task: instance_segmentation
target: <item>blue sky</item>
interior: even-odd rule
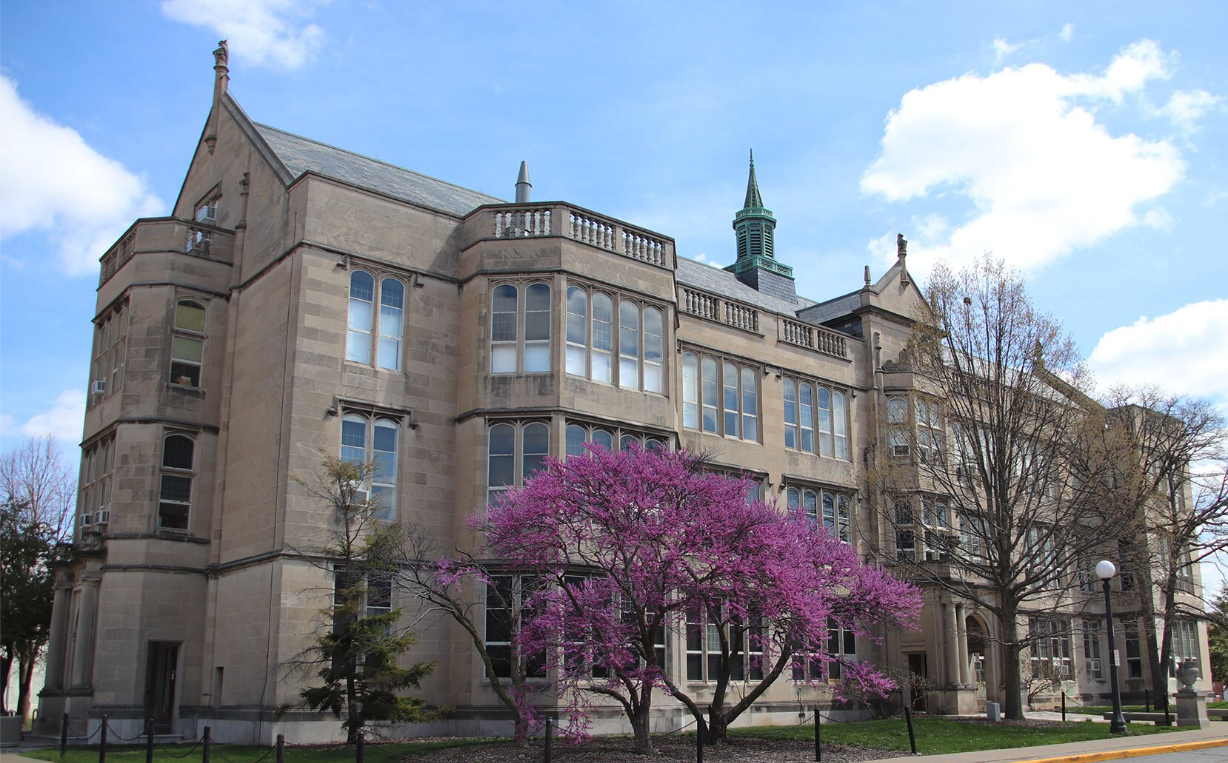
[[[723,265],[733,261],[732,217],[744,194],[747,150],[754,147],[763,197],[778,219],[777,256],[795,268],[802,294],[821,300],[859,287],[865,263],[878,275],[890,261],[896,231],[910,239],[910,267],[922,277],[938,256],[959,264],[990,248],[1023,271],[1037,304],[1066,323],[1104,384],[1147,381],[1228,404],[1228,259],[1223,252],[1228,208],[1228,4],[1220,2],[962,2],[652,3],[481,3],[230,0],[59,3],[5,0],[0,31],[0,442],[6,449],[28,435],[52,433],[75,445],[81,429],[98,257],[137,216],[167,214],[208,113],[215,41],[230,39],[231,91],[253,119],[509,199],[520,160],[529,160],[536,200],[562,199],[672,235],[681,254]]]

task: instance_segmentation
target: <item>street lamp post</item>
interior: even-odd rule
[[[1110,732],[1114,734],[1127,734],[1127,726],[1122,712],[1122,708],[1118,674],[1118,658],[1115,641],[1113,617],[1110,590],[1110,582],[1117,572],[1115,565],[1111,561],[1103,560],[1098,562],[1095,568],[1096,575],[1103,583],[1108,640],[1108,650],[1111,657],[1110,674],[1113,705],[1113,710],[1110,722]]]

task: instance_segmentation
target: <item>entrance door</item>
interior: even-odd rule
[[[158,731],[170,731],[174,714],[178,643],[150,641],[149,646],[146,685],[146,709],[147,717],[152,718]]]
[[[966,621],[966,628],[969,656],[971,661],[976,691],[976,708],[980,713],[985,710],[986,697],[985,656],[985,635],[982,627],[978,620],[969,617]]]
[[[925,686],[927,673],[926,664],[926,656],[923,652],[922,653],[908,654],[908,667],[912,678],[910,688],[910,706],[913,711],[926,711],[926,697]]]

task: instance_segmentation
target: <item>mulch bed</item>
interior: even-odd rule
[[[598,738],[578,744],[555,741],[552,750],[552,763],[643,763],[647,760],[664,761],[695,761],[695,742],[693,737],[654,737],[657,756],[648,758],[632,753],[630,738]],[[739,738],[725,744],[705,747],[704,754],[705,763],[800,763],[814,761],[813,743]],[[527,748],[498,744],[452,748],[406,759],[406,763],[537,763],[543,760],[543,751],[540,739]],[[900,752],[825,744],[822,748],[823,763],[853,763],[905,755]]]

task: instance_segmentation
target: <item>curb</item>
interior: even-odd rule
[[[1147,747],[1102,751],[1016,761],[1015,763],[1092,763],[1100,761],[1146,756],[1159,754],[1190,751],[1223,746],[1228,746],[1228,737],[1219,739],[1157,745]]]

